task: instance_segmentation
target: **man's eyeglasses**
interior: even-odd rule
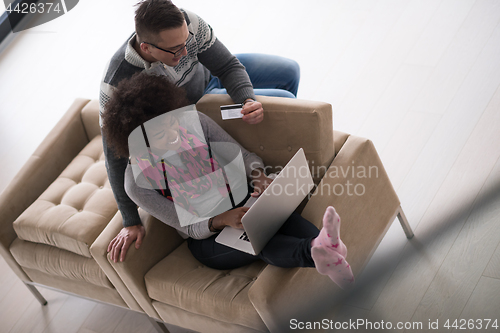
[[[193,33],[189,31],[189,36],[185,43],[184,44],[180,49],[174,52],[175,51],[171,51],[163,49],[159,47],[154,44],[148,42],[144,42],[142,43],[148,44],[156,48],[165,52],[170,53],[174,55],[174,57],[179,57],[187,46],[189,44],[193,41],[193,37],[194,37]]]

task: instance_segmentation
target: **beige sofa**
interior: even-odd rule
[[[39,285],[146,313],[150,318],[201,332],[285,332],[290,318],[307,319],[319,305],[319,301],[338,294],[340,289],[326,277],[318,274],[314,268],[281,269],[259,262],[235,270],[221,271],[204,267],[192,257],[184,241],[177,232],[144,212],[139,211],[146,230],[146,238],[139,250],[131,247],[124,263],[111,262],[106,251],[108,244],[121,228],[121,216],[117,209],[106,175],[98,119],[98,103],[78,98],[0,197],[0,252],[14,272],[23,280],[41,302],[45,302],[34,286]],[[320,227],[322,214],[328,205],[334,205],[342,218],[341,235],[349,250],[347,258],[356,277],[360,273],[394,219],[398,215],[408,237],[413,235],[402,213],[399,200],[393,189],[373,144],[368,140],[332,130],[332,107],[325,103],[269,97],[259,97],[266,111],[264,122],[251,126],[239,120],[221,121],[219,106],[232,103],[227,95],[207,95],[198,102],[197,108],[211,117],[245,147],[261,156],[266,164],[272,167],[283,166],[301,146],[310,162],[317,187],[310,200],[301,205],[302,215]]]

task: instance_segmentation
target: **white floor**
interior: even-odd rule
[[[500,166],[500,0],[318,0],[302,1],[278,0],[228,1],[177,0],[177,5],[194,11],[211,24],[220,40],[234,53],[251,52],[270,53],[292,58],[299,62],[302,76],[298,98],[330,102],[335,110],[335,129],[372,139],[378,150],[416,235],[409,243],[398,224],[394,222],[359,282],[370,281],[382,264],[388,272],[359,298],[348,301],[344,317],[401,322],[423,322],[425,332],[428,322],[439,319],[441,327],[447,319],[500,319],[500,198],[489,196],[489,191],[499,192]],[[58,19],[19,34],[0,56],[0,156],[4,162],[0,167],[0,191],[4,188],[76,97],[97,98],[102,71],[107,61],[133,30],[133,0],[86,0]],[[9,270],[0,270],[0,321],[5,332],[135,332],[138,328],[123,324],[127,315],[113,308],[42,290],[52,304],[42,310]],[[25,312],[41,318],[30,330],[20,329],[27,318]]]

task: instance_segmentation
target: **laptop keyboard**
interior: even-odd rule
[[[250,241],[245,231],[239,238],[240,239],[245,241],[250,242]]]

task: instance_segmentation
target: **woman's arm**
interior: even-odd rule
[[[234,144],[238,146],[242,153],[243,159],[244,161],[246,174],[249,179],[252,179],[252,171],[256,169],[260,169],[264,170],[264,164],[261,158],[255,154],[248,151],[242,146],[214,121],[211,118],[200,112],[198,112],[199,118],[201,123],[205,138],[208,143],[213,142],[225,142]]]
[[[251,195],[255,197],[261,194],[264,190],[273,180],[267,177],[264,171],[264,164],[261,158],[257,155],[248,151],[242,146],[214,121],[209,117],[202,113],[198,112],[200,120],[205,137],[208,142],[227,142],[232,143],[238,146],[242,153],[243,159],[244,161],[246,174],[252,186],[256,191]]]
[[[179,221],[174,203],[154,190],[140,187],[135,182],[131,167],[129,165],[125,172],[125,189],[130,198],[140,207],[159,220],[181,232],[186,238],[189,237],[196,239],[203,239],[211,236],[215,233],[209,230],[208,225],[208,219],[203,219],[196,223],[185,226],[181,226]]]

